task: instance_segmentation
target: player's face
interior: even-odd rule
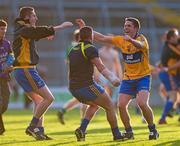
[[[132,37],[132,35],[133,37],[135,33],[136,35],[137,31],[137,28],[135,27],[134,26],[132,22],[130,21],[125,21],[124,28],[124,33]]]
[[[35,26],[36,24],[36,22],[38,19],[36,14],[33,10],[31,14],[29,17],[29,21],[32,26]]]
[[[4,38],[5,34],[7,30],[7,26],[0,26],[0,39]]]
[[[177,44],[179,36],[179,35],[178,31],[175,31],[175,33],[171,39],[172,43]]]

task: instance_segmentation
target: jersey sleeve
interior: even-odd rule
[[[8,50],[8,54],[7,57],[6,62],[8,65],[12,65],[15,59],[14,57],[14,53],[13,53],[9,40],[7,43]]]
[[[99,55],[98,50],[94,47],[88,47],[90,48],[85,49],[85,53],[86,57],[90,60],[95,58],[100,56]]]
[[[11,41],[7,41],[7,48],[8,54],[12,53],[13,52],[12,49],[10,42]]]
[[[21,31],[20,33],[23,37],[37,40],[40,39],[50,36],[55,34],[55,32],[53,28],[54,27],[42,26],[38,26],[36,27],[24,27]]]
[[[144,38],[146,37],[141,34],[138,38],[137,40],[138,40],[143,44],[143,48],[148,49],[149,49],[149,46],[146,38]]]
[[[114,36],[112,39],[112,41],[113,45],[119,48],[121,48],[123,43],[124,43],[124,39],[123,36]]]

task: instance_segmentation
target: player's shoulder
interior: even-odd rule
[[[3,39],[3,44],[7,46],[10,46],[10,41],[6,39]]]
[[[96,49],[96,47],[94,46],[95,45],[89,42],[85,42],[84,44],[84,48],[87,49]]]
[[[147,40],[146,38],[143,34],[139,34],[137,37],[137,39],[144,41]]]

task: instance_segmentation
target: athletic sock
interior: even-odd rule
[[[36,127],[39,121],[39,119],[35,117],[33,117],[31,121],[30,126],[35,127]]]
[[[61,106],[59,110],[62,114],[66,113],[66,109],[62,107]]]
[[[149,131],[151,132],[155,132],[156,131],[156,127],[155,124],[151,124],[153,125],[148,125]]]
[[[132,127],[130,126],[131,127],[125,128],[125,131],[128,133],[133,133]]]
[[[111,128],[113,136],[115,139],[120,137],[121,135],[120,131],[119,131],[118,127],[114,127],[116,128]]]
[[[165,120],[166,117],[168,112],[173,108],[173,102],[171,100],[167,100],[165,105],[163,111],[161,118],[163,120]]]
[[[87,127],[89,123],[89,120],[87,119],[83,119],[80,126],[80,129],[85,133]]]

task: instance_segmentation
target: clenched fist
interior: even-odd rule
[[[118,87],[120,84],[120,79],[116,77],[112,82],[111,82],[113,86]]]

